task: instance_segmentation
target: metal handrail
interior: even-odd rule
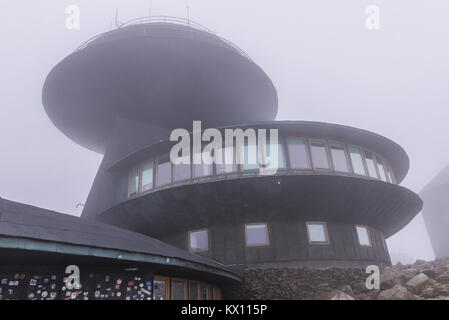
[[[182,26],[187,27],[203,32],[210,34],[227,44],[237,52],[251,61],[253,60],[241,49],[237,46],[231,42],[219,36],[214,32],[198,23],[182,18],[173,17],[169,16],[148,16],[146,17],[136,18],[121,24],[116,29],[103,33],[91,38],[78,47],[75,52],[82,50],[89,46],[94,41],[118,30],[135,25],[140,25],[153,23],[158,24],[163,23]]]

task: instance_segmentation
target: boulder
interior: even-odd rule
[[[445,284],[449,284],[449,274],[442,274],[438,276],[437,276],[435,280],[440,283]]]
[[[332,294],[330,300],[356,300],[353,297],[344,292],[340,290],[335,290]]]
[[[349,285],[343,285],[340,289],[340,290],[348,295],[353,296],[354,294],[354,293],[351,286]]]
[[[399,283],[400,272],[391,267],[388,267],[381,271],[380,278],[380,288],[384,290],[385,289],[392,288],[395,284]]]
[[[431,279],[426,275],[427,274],[421,273],[415,276],[406,283],[407,285],[408,286],[412,288],[416,288],[423,285]]]
[[[412,299],[412,294],[404,287],[398,284],[396,284],[393,288],[381,291],[376,299],[381,300],[405,300]]]

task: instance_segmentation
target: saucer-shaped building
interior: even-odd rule
[[[301,121],[274,121],[278,108],[277,91],[265,72],[240,49],[228,41],[189,21],[151,19],[135,20],[115,30],[102,34],[87,42],[55,66],[46,79],[43,90],[43,104],[49,117],[58,129],[75,142],[104,156],[85,205],[81,219],[87,223],[99,223],[161,241],[169,246],[222,266],[221,277],[239,279],[232,271],[253,268],[305,266],[310,267],[388,265],[390,260],[385,240],[409,223],[421,209],[422,201],[415,193],[399,185],[409,170],[409,157],[398,144],[377,134],[352,127],[326,123]],[[261,174],[262,163],[200,164],[173,164],[169,158],[170,150],[176,142],[170,140],[171,131],[178,128],[192,130],[192,121],[201,121],[202,129],[217,128],[224,137],[227,130],[278,129],[278,170],[272,175]],[[232,147],[231,154],[244,154],[256,146],[247,141],[240,149]],[[191,161],[206,151],[190,154]]]

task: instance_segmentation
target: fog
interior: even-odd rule
[[[288,0],[277,1],[249,0],[171,0],[135,1],[87,0],[59,1],[0,0],[0,35],[1,43],[0,76],[0,197],[79,216],[83,207],[76,207],[77,203],[84,203],[101,160],[101,155],[89,151],[71,141],[54,127],[43,109],[41,95],[44,79],[53,66],[89,38],[110,29],[117,7],[119,20],[124,21],[151,14],[187,17],[187,4],[191,19],[205,26],[242,48],[269,75],[277,89],[279,98],[278,120],[291,119],[321,121],[348,125],[379,133],[400,144],[410,156],[410,171],[402,185],[417,192],[449,162],[449,138],[448,129],[449,107],[449,18],[449,2],[445,0],[420,1],[406,0],[312,0],[308,1]],[[391,254],[431,260],[434,255],[420,214],[410,224],[387,241]],[[67,30],[65,8],[73,3],[81,9],[81,29]],[[366,15],[365,10],[368,5],[377,5],[380,10],[380,30],[368,30],[365,25]]]

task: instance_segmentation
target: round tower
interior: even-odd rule
[[[404,150],[391,140],[367,131],[334,124],[300,121],[274,121],[278,107],[276,90],[268,76],[241,49],[190,21],[148,18],[134,21],[90,40],[62,61],[50,73],[43,88],[43,102],[50,119],[66,135],[74,141],[94,151],[103,153],[104,157],[87,200],[82,216],[143,233],[225,264],[249,267],[286,266],[357,266],[369,264],[391,264],[385,240],[406,225],[421,210],[422,202],[415,193],[399,185],[409,169],[409,160]],[[260,164],[204,164],[174,165],[168,156],[174,143],[169,138],[173,128],[191,128],[193,120],[201,120],[204,128],[216,128],[224,135],[226,129],[278,129],[279,164],[276,173],[268,176],[260,174]]]

